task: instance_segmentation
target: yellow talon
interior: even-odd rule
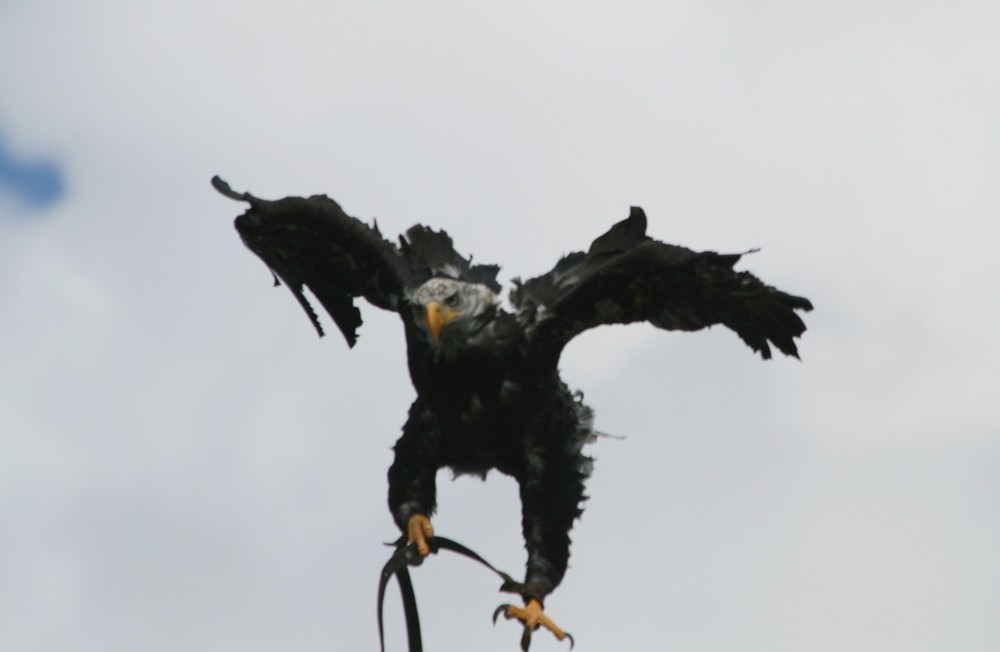
[[[434,530],[429,518],[426,515],[417,513],[409,518],[407,530],[408,540],[416,544],[419,553],[423,556],[427,556],[431,551],[426,539],[434,536]]]
[[[571,636],[556,625],[549,617],[544,614],[541,602],[534,598],[529,598],[527,604],[523,608],[512,605],[501,605],[494,616],[494,623],[498,614],[503,613],[506,619],[516,619],[524,624],[525,632],[522,638],[522,650],[527,650],[530,643],[530,633],[541,627],[547,629],[559,640],[569,639],[572,647],[573,640]]]

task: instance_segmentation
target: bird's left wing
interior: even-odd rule
[[[319,334],[323,335],[322,326],[303,293],[303,286],[308,287],[334,320],[351,347],[355,344],[362,316],[352,300],[360,295],[379,308],[398,311],[403,303],[403,293],[409,282],[409,271],[397,247],[382,237],[376,226],[372,227],[346,214],[336,202],[323,195],[306,198],[290,197],[274,201],[263,200],[248,193],[237,193],[217,176],[212,179],[213,186],[225,196],[249,203],[251,208],[235,219],[235,225],[245,245],[266,263],[275,277],[275,283],[282,282],[290,289],[305,311]]]
[[[660,328],[671,330],[696,330],[720,323],[735,331],[741,339],[764,358],[770,358],[772,344],[785,354],[798,357],[794,339],[806,330],[796,310],[812,310],[809,300],[770,287],[748,272],[737,272],[732,268],[742,255],[694,251],[654,240],[646,235],[646,217],[641,209],[633,206],[630,216],[596,239],[586,253],[578,252],[564,257],[550,272],[516,285],[511,297],[530,342],[540,357],[555,363],[563,347],[576,335],[598,325],[647,321]]]

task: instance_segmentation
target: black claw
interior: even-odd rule
[[[493,624],[496,625],[497,620],[501,613],[505,613],[510,606],[509,604],[501,604],[495,611],[493,615],[492,620]]]
[[[571,634],[567,633],[569,632],[564,632],[567,639],[568,638],[569,639],[570,647],[570,651],[572,651],[575,643],[574,639]]]
[[[520,644],[521,644],[521,650],[524,652],[528,652],[530,644],[532,632],[531,628],[525,625]]]

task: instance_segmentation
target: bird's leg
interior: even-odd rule
[[[531,633],[541,627],[550,631],[560,641],[569,638],[572,650],[573,637],[559,627],[544,613],[542,603],[536,598],[532,597],[527,599],[526,604],[523,608],[508,604],[502,605],[497,609],[494,615],[494,623],[501,612],[507,620],[516,619],[524,624],[524,633],[521,643],[522,650],[528,650]]]
[[[425,514],[417,513],[411,516],[408,522],[407,531],[408,540],[416,544],[418,551],[421,555],[426,557],[430,552],[430,547],[426,539],[434,536],[434,530],[429,518]]]

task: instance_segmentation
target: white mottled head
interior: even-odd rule
[[[498,296],[485,285],[466,282],[448,278],[432,278],[414,291],[410,299],[417,323],[427,334],[429,342],[445,352],[453,352],[488,323],[495,313],[495,307],[498,301]]]

